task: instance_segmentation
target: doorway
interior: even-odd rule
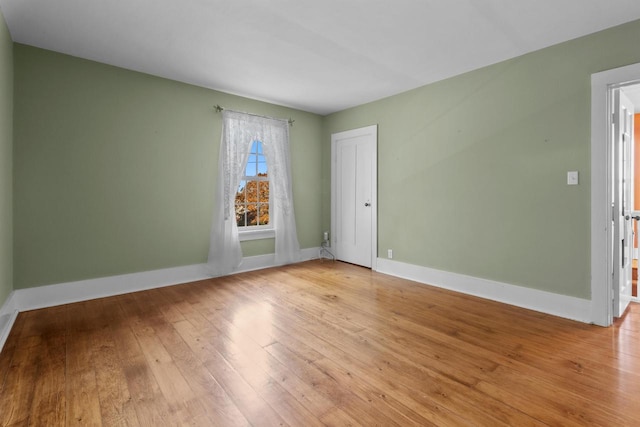
[[[623,316],[632,298],[632,272],[634,245],[634,228],[636,221],[640,216],[634,207],[634,139],[633,130],[635,106],[627,94],[627,90],[633,86],[621,85],[611,86],[609,90],[613,111],[610,127],[611,131],[610,142],[612,146],[612,179],[613,191],[611,203],[612,209],[612,231],[613,237],[612,254],[613,260],[612,265],[613,317],[618,318]]]
[[[591,268],[592,318],[593,323],[604,326],[611,325],[614,317],[622,314],[631,296],[631,287],[627,286],[631,280],[631,261],[633,252],[632,219],[634,206],[629,202],[634,196],[623,197],[622,193],[628,190],[634,184],[630,175],[623,176],[624,168],[618,165],[633,163],[632,148],[625,148],[620,135],[624,132],[620,114],[615,111],[621,106],[622,98],[633,98],[636,90],[640,84],[640,63],[592,75],[591,144]]]
[[[331,243],[336,259],[370,268],[376,270],[377,250],[377,125],[332,134],[331,157],[332,188],[331,193]]]
[[[640,84],[636,84],[623,89],[625,94],[634,106],[633,127],[634,154],[633,161],[634,166],[633,171],[634,211],[640,211]],[[640,302],[638,291],[638,276],[639,240],[638,233],[640,229],[639,222],[635,220],[634,224],[633,251],[632,259],[633,257],[632,285],[631,300],[635,302]]]

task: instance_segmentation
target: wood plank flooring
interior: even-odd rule
[[[193,425],[210,426],[428,426],[432,425],[529,426],[640,425],[640,306],[633,303],[625,317],[610,328],[591,326],[410,282],[340,262],[314,261],[306,263],[34,311],[20,313],[0,357],[0,426],[122,425],[133,426]]]

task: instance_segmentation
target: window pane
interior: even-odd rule
[[[257,147],[257,150],[252,150],[252,152],[256,152],[260,154],[262,154],[263,153],[262,144],[260,141],[255,141],[253,145]]]
[[[238,204],[237,203],[235,213],[236,211],[236,220],[237,226],[242,227],[246,226],[246,215],[244,205],[240,205]]]
[[[241,181],[238,188],[237,192],[235,196],[235,200],[236,204],[244,204],[245,200],[246,181]]]
[[[258,174],[265,176],[266,176],[267,170],[267,166],[266,161],[261,161],[257,163],[257,168]]]
[[[256,176],[257,164],[256,162],[247,162],[245,173],[245,176]]]
[[[245,199],[246,197],[246,202],[256,202],[257,200],[257,188],[258,182],[254,180],[249,180],[251,181],[247,181],[246,192]]]
[[[253,225],[257,225],[257,205],[255,204],[248,204],[246,210],[246,217],[247,225],[249,226]]]
[[[260,204],[259,214],[258,225],[268,225],[269,223],[269,204],[267,203],[264,203]]]
[[[259,181],[257,182],[258,186],[258,192],[257,201],[262,202],[268,202],[269,200],[269,182],[267,181]]]

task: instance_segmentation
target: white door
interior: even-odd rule
[[[377,125],[363,128],[332,134],[332,235],[331,240],[336,259],[375,269],[377,254],[377,154]]]
[[[614,317],[622,316],[631,299],[632,287],[633,225],[632,221],[633,199],[633,126],[634,107],[632,103],[619,88],[614,94],[613,144],[614,142],[613,164],[614,177],[613,200],[613,282],[614,304],[613,313]]]

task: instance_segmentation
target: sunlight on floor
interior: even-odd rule
[[[261,382],[267,382],[270,377],[269,361],[267,355],[256,343],[261,343],[270,342],[273,334],[273,323],[272,306],[265,302],[261,303],[247,304],[240,307],[233,315],[232,328],[230,332],[231,345],[242,350],[245,355],[250,355],[242,374],[251,376],[256,381]]]

